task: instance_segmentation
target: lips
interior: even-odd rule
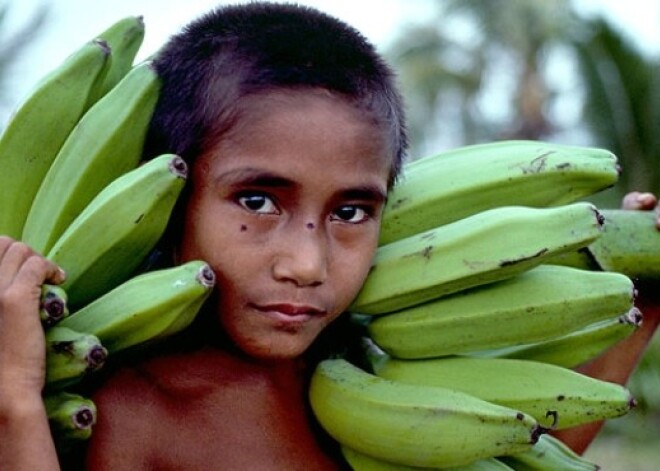
[[[292,317],[298,317],[305,316],[310,317],[324,314],[324,311],[313,306],[298,304],[278,303],[276,304],[255,305],[254,307],[259,311],[267,313],[275,313],[283,316]]]

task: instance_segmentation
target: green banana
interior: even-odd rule
[[[106,42],[112,51],[111,63],[108,72],[105,76],[96,98],[98,100],[116,86],[132,68],[137,54],[143,42],[145,34],[145,26],[142,16],[128,16],[117,21],[100,34],[98,38]]]
[[[371,270],[361,290],[349,310],[365,314],[381,314],[399,310],[469,288],[508,278],[543,263],[547,257],[573,250],[593,242],[601,233],[601,216],[591,203],[578,202],[551,208],[501,207],[482,212],[452,223],[379,247]]]
[[[190,324],[215,285],[215,275],[209,266],[201,261],[191,261],[181,265],[143,273],[129,279],[61,321],[58,325],[97,336],[111,355],[132,347],[144,345],[179,332]]]
[[[61,286],[67,292],[71,309],[77,309],[113,288],[130,277],[162,236],[175,204],[187,178],[187,167],[182,158],[172,154],[164,154],[120,176],[106,186],[73,221],[56,241],[46,256],[67,272],[67,278]]]
[[[71,54],[57,67],[44,77],[40,81],[17,108],[0,137],[0,182],[2,211],[0,211],[0,233],[19,239],[32,202],[44,177],[69,134],[90,105],[90,96],[107,71],[111,51],[103,41],[88,41]]]
[[[590,271],[569,267],[542,264],[511,278],[466,290],[425,303],[374,318],[367,326],[367,331],[377,345],[391,355],[400,358],[425,358],[464,353],[532,343],[565,335],[594,322],[619,315],[633,307],[635,288],[631,279],[619,273]]]
[[[424,468],[400,464],[392,463],[360,453],[346,446],[341,446],[341,452],[353,471],[418,471],[438,469],[442,469],[445,471],[512,471],[512,468],[495,458],[488,458],[476,461],[465,465],[446,468]]]
[[[451,388],[493,403],[524,412],[533,417],[544,427],[562,429],[595,421],[619,417],[629,412],[636,403],[629,390],[620,385],[587,376],[570,369],[531,360],[469,357],[457,356],[422,360],[403,360],[390,358],[386,361],[380,361],[375,368],[375,374],[389,380],[419,385]]]
[[[404,167],[403,176],[391,191],[383,213],[380,241],[382,245],[464,218],[476,213],[501,206],[522,206],[545,207],[567,204],[598,192],[615,184],[620,173],[616,157],[608,150],[562,145],[540,141],[514,140],[465,146],[412,162]]]
[[[603,270],[620,272],[637,279],[660,279],[660,233],[655,226],[655,211],[622,210],[608,209],[603,212],[605,222],[603,228],[602,241],[596,241],[588,246],[587,249],[593,258]]]
[[[643,315],[638,309],[633,307],[630,311],[622,315],[599,321],[562,336],[539,342],[506,348],[473,353],[473,355],[506,358],[526,359],[548,363],[568,368],[574,368],[593,359],[611,347],[629,336],[638,329],[642,322]]]
[[[507,464],[513,469],[517,471],[597,471],[601,469],[600,466],[584,458],[576,453],[560,440],[547,434],[540,437],[536,444],[530,449],[519,454],[499,458],[502,462]]]
[[[62,326],[54,326],[46,330],[45,336],[47,353],[46,358],[46,387],[50,390],[61,389],[77,382],[85,376],[102,368],[105,363],[108,353],[97,337],[91,334],[77,331]]]
[[[43,326],[47,328],[55,324],[65,317],[69,315],[68,298],[66,291],[61,286],[48,284],[42,285],[40,304],[40,316]]]
[[[602,209],[601,213],[604,219],[603,232],[601,236],[578,253],[569,253],[562,256],[551,258],[548,262],[587,269],[613,271],[623,273],[633,278],[643,280],[660,280],[660,232],[655,226],[655,211],[612,209]]]
[[[336,441],[357,451],[389,462],[421,467],[448,467],[465,465],[477,460],[521,452],[529,448],[545,430],[530,416],[518,411],[481,400],[473,396],[450,389],[394,382],[371,374],[340,358],[320,361],[312,376],[309,393],[311,407],[320,424]]]
[[[94,401],[79,394],[64,391],[60,391],[45,394],[43,398],[52,434],[58,449],[63,450],[86,440],[90,437],[97,418],[97,409]]]
[[[31,206],[22,234],[22,240],[40,253],[47,254],[54,243],[72,221],[101,190],[114,179],[137,166],[140,159],[145,135],[159,92],[159,79],[149,63],[143,63],[135,67],[109,92],[89,109],[70,133],[45,176]]]

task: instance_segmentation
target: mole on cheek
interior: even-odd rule
[[[240,231],[243,232],[247,231],[247,226],[245,225],[241,225],[240,227]]]
[[[313,223],[310,222],[306,224],[306,228],[311,230],[312,229],[316,228],[315,227],[314,223]]]

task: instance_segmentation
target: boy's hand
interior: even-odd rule
[[[4,236],[0,236],[0,396],[17,400],[31,396],[36,392],[40,394],[45,381],[45,342],[39,314],[39,307],[41,295],[41,286],[46,282],[60,285],[64,280],[64,272],[52,262],[35,252],[25,244]]]
[[[638,292],[636,304],[642,311],[644,317],[644,321],[647,325],[652,324],[654,330],[660,320],[660,294],[658,294],[658,282],[648,281],[637,281],[636,285]],[[634,191],[625,195],[621,205],[622,209],[633,210],[655,210],[655,224],[657,229],[660,230],[660,205],[657,196],[652,193]]]
[[[656,227],[660,230],[660,207],[658,204],[658,199],[654,194],[647,192],[642,192],[634,191],[625,195],[622,201],[621,209],[636,210],[655,210],[656,214]]]

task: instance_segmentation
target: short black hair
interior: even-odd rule
[[[392,153],[392,168],[389,184],[393,183],[400,171],[408,146],[402,100],[392,71],[375,49],[358,31],[341,21],[314,8],[294,4],[265,2],[253,2],[244,4],[219,6],[192,22],[179,33],[171,37],[152,59],[154,67],[162,82],[162,86],[145,145],[145,157],[149,158],[167,152],[179,154],[189,163],[216,142],[216,137],[232,125],[232,116],[241,98],[257,93],[280,89],[321,88],[335,92],[362,111],[382,129]]]

